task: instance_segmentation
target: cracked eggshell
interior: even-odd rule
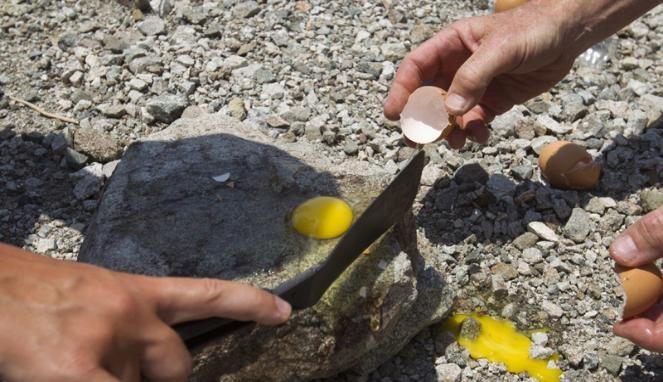
[[[501,12],[506,11],[519,6],[527,2],[529,0],[496,0],[495,3],[495,12]]]
[[[593,161],[591,156],[584,147],[574,143],[566,141],[555,141],[547,145],[541,152],[539,159],[539,166],[543,175],[550,184],[556,187],[560,188],[580,190],[585,190],[593,188],[597,185],[599,179],[601,168],[599,164]]]
[[[402,131],[406,138],[417,144],[426,144],[434,142],[449,135],[453,127],[450,116],[446,109],[445,103],[446,93],[443,89],[432,86],[425,86],[417,89],[409,96],[408,101],[401,114],[400,122]]]
[[[619,277],[624,293],[624,297],[625,301],[623,309],[622,318],[627,319],[636,316],[645,312],[652,306],[658,302],[661,297],[663,290],[663,277],[659,268],[653,264],[640,267],[628,268],[620,266],[616,266],[615,270]]]

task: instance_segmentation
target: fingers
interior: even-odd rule
[[[460,47],[462,46],[453,30],[445,29],[406,56],[400,65],[384,105],[384,115],[391,120],[398,120],[410,94],[427,82],[431,82],[438,77],[443,70],[442,66],[459,60],[455,56],[462,55]],[[446,63],[440,62],[444,59],[450,62]]]
[[[467,136],[467,132],[461,129],[456,128],[449,134],[450,135],[446,138],[448,142],[450,147],[454,149],[461,149],[465,145]]]
[[[398,82],[394,82],[391,87],[384,105],[384,114],[389,120],[396,121],[400,119],[400,114],[404,108],[408,100],[409,96],[414,90],[402,83]],[[403,66],[400,67],[397,73],[397,78],[416,78],[414,77],[409,77],[409,74],[402,74],[407,71],[402,70]],[[411,67],[410,71],[415,70]],[[417,80],[418,82],[419,75],[417,75]]]
[[[461,117],[456,117],[456,121],[460,127],[455,129],[447,138],[448,141],[451,148],[460,149],[464,146],[468,138],[471,140],[480,144],[486,144],[490,136],[490,129],[488,128],[488,124],[494,117],[493,113],[486,107],[480,104],[474,107],[464,115]]]
[[[631,226],[615,239],[610,248],[610,253],[616,262],[624,266],[638,266],[648,264],[663,256],[663,207],[662,207],[646,215]]]
[[[480,144],[486,144],[491,135],[490,130],[487,125],[480,121],[472,121],[468,123],[469,136],[471,136],[472,140]]]
[[[99,368],[92,371],[87,375],[86,375],[85,379],[80,379],[82,380],[98,382],[119,382],[121,381],[112,375],[107,371],[103,369]]]
[[[659,352],[663,352],[663,304],[659,302],[641,317],[627,320],[615,324],[613,330],[616,335],[623,337],[642,347],[651,351]]]
[[[267,292],[246,284],[229,281],[210,279],[168,278],[160,278],[140,277],[137,283],[145,295],[153,301],[156,306],[159,316],[169,325],[181,322],[212,317],[222,317],[245,321],[255,321],[261,324],[274,325],[284,322],[290,317],[291,307],[288,303],[276,296]]]
[[[613,329],[614,333],[619,336],[627,339],[641,347],[653,351],[663,351],[663,334],[660,329],[657,330],[656,324],[650,320],[642,318],[637,318],[632,320],[616,323]]]
[[[104,369],[123,382],[141,382],[141,367],[137,352],[135,349],[121,348],[114,348],[110,354],[106,357],[103,363]]]
[[[163,324],[158,324],[158,329],[155,330],[151,343],[146,344],[141,355],[141,370],[144,378],[152,382],[184,382],[192,370],[192,359],[183,342],[174,330]]]
[[[449,93],[446,102],[446,106],[450,113],[454,115],[463,115],[479,103],[491,82],[495,77],[512,69],[517,65],[512,61],[516,55],[512,54],[508,47],[513,45],[498,40],[488,41],[482,43],[476,51],[459,67],[454,76],[448,92]]]
[[[490,132],[488,125],[493,119],[495,114],[487,107],[483,103],[475,106],[462,116],[461,127],[467,131],[471,139],[476,142],[482,144],[486,144],[490,136]]]

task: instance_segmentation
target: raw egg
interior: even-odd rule
[[[506,11],[519,6],[527,2],[529,0],[496,0],[495,3],[495,12],[501,12]]]
[[[293,212],[292,217],[292,224],[296,231],[305,236],[320,239],[328,239],[337,237],[343,234],[351,225],[353,218],[353,213],[351,208],[345,201],[333,197],[323,196],[310,199],[297,206]]]
[[[509,372],[516,373],[525,372],[541,382],[559,382],[562,371],[558,368],[548,363],[557,359],[556,354],[546,359],[530,359],[529,353],[532,343],[528,337],[517,331],[514,324],[510,322],[476,314],[454,314],[443,323],[442,329],[453,333],[459,344],[467,350],[472,358],[477,359],[484,358],[491,362],[503,364]],[[478,330],[472,330],[469,337],[463,330],[465,325],[472,318],[478,325]]]
[[[432,86],[425,86],[417,89],[409,96],[408,101],[401,114],[401,129],[406,138],[417,144],[425,144],[434,142],[441,138],[446,138],[451,132],[455,124],[446,109],[445,103],[446,93],[443,89]]]
[[[597,185],[601,170],[600,165],[592,160],[591,156],[584,147],[574,143],[566,141],[555,141],[547,145],[541,152],[539,158],[539,166],[543,175],[553,186],[561,188],[581,190],[591,189]]]
[[[663,289],[663,277],[658,267],[654,264],[650,264],[642,267],[629,268],[617,266],[615,271],[618,273],[625,297],[625,302],[622,315],[624,319],[630,318],[645,312],[652,306],[658,302],[661,297]]]

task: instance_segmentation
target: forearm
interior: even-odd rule
[[[615,33],[657,5],[663,3],[663,0],[531,0],[527,6],[544,8],[560,25],[560,30],[565,31],[571,54],[576,56],[595,44]]]

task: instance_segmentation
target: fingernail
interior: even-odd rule
[[[449,110],[453,112],[459,112],[464,111],[466,107],[468,102],[465,98],[455,93],[448,94],[446,101],[446,105]]]
[[[287,320],[291,314],[292,308],[290,304],[284,300],[278,297],[275,298],[276,302],[276,305],[278,310],[279,318],[282,320]]]
[[[637,247],[634,241],[629,234],[622,234],[616,238],[613,242],[611,246],[613,257],[615,257],[618,262],[629,263],[636,258],[638,251]]]

